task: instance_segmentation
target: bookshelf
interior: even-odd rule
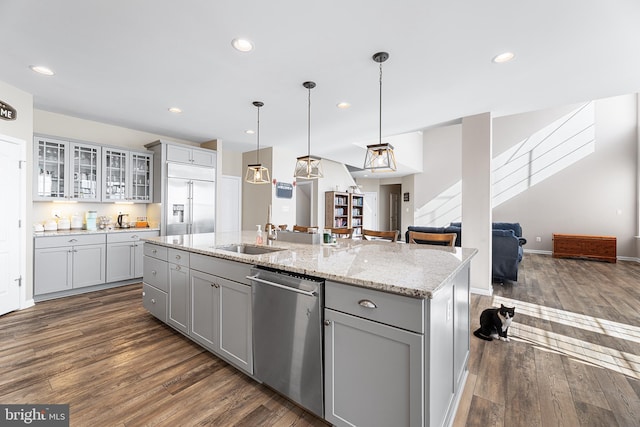
[[[344,192],[329,191],[325,193],[325,227],[338,228],[353,228],[353,236],[362,236],[364,196],[361,194],[355,194]]]

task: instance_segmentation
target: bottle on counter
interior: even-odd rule
[[[263,238],[262,234],[261,225],[257,225],[256,242],[256,244],[260,245],[263,244]]]

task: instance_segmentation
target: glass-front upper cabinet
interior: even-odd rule
[[[117,149],[103,147],[103,154],[104,184],[102,198],[103,201],[122,201],[148,203],[152,201],[152,179],[151,175],[152,153],[140,153]]]
[[[151,153],[140,153],[132,152],[131,155],[132,173],[131,188],[131,197],[133,201],[139,201],[148,203],[152,201],[152,157]]]
[[[34,200],[44,201],[49,200],[80,200],[89,202],[100,201],[100,175],[101,147],[80,143],[36,136],[34,140],[34,157],[36,164],[34,171]]]

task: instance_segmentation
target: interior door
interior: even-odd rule
[[[24,183],[19,165],[22,147],[18,142],[0,135],[0,184],[5,201],[12,201],[0,211],[0,315],[18,309],[20,304],[21,266],[22,259],[21,253],[24,249],[22,245],[20,222],[23,214],[22,210],[24,193]]]

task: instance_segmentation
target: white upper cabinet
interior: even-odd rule
[[[100,201],[101,163],[101,147],[96,145],[54,139],[36,136],[34,140],[34,157],[36,164],[34,168],[34,179],[33,198],[40,201],[53,200],[73,200],[91,202]]]

